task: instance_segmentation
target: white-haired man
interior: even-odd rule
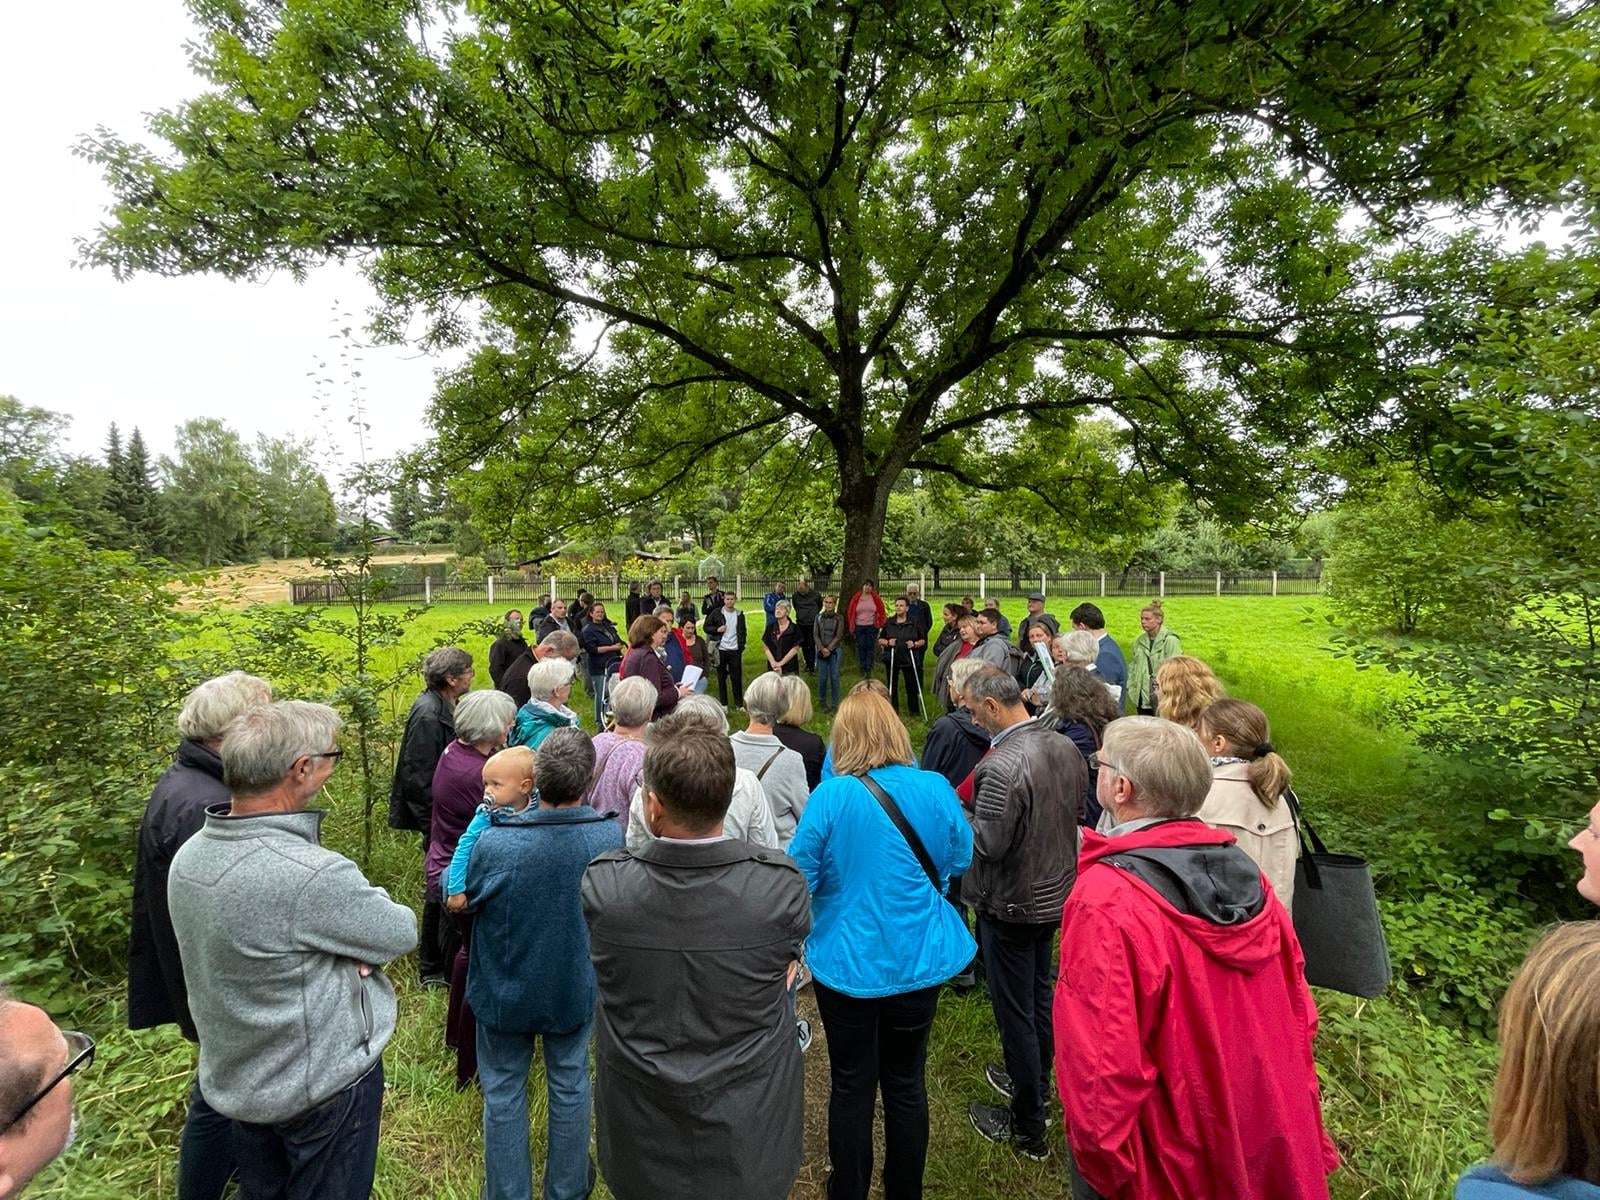
[[[366,880],[354,863],[319,844],[323,810],[307,810],[342,756],[335,742],[341,719],[331,707],[288,700],[253,709],[238,717],[223,739],[220,754],[232,802],[208,810],[204,827],[179,849],[171,864],[167,897],[200,1046],[200,1088],[213,1109],[234,1120],[242,1193],[296,1200],[366,1200],[373,1182],[383,1088],[382,1053],[396,1026],[395,990],[378,967],[417,946],[416,915]]]

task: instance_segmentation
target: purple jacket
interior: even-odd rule
[[[646,748],[641,740],[622,737],[614,732],[605,732],[596,736],[593,742],[596,759],[596,772],[583,802],[603,814],[622,814],[624,829],[633,791],[641,782],[641,770]]]
[[[425,858],[425,877],[429,895],[436,895],[440,876],[447,870],[457,843],[483,798],[482,771],[488,757],[470,744],[457,740],[449,743],[438,762],[433,779],[433,805],[430,837]]]

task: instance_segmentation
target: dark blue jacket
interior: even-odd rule
[[[595,978],[589,955],[589,940],[580,900],[580,887],[586,867],[598,854],[623,848],[624,832],[613,816],[582,805],[571,808],[537,808],[497,817],[475,845],[468,870],[465,893],[475,912],[466,997],[479,1021],[499,1031],[562,1034],[578,1030],[591,1018],[596,998]]]
[[[623,651],[599,652],[599,647],[616,644],[627,645],[626,639],[619,636],[614,624],[608,618],[602,622],[591,622],[584,626],[580,639],[587,656],[588,673],[592,676],[605,675],[612,666],[620,664]]]
[[[1125,702],[1127,693],[1128,673],[1124,655],[1119,645],[1112,636],[1106,635],[1099,640],[1098,653],[1095,669],[1102,682],[1116,686],[1121,689],[1120,698]]]

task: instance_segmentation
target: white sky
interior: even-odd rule
[[[49,4],[10,3],[0,24],[0,99],[8,180],[0,189],[0,394],[73,417],[67,449],[97,454],[113,419],[126,433],[137,424],[154,454],[170,452],[176,425],[194,416],[218,416],[252,441],[257,432],[312,438],[330,450],[324,465],[357,459],[343,390],[319,397],[312,373],[320,360],[333,362],[340,311],[352,315],[359,331],[373,302],[373,291],[354,267],[325,266],[300,286],[286,274],[255,285],[209,277],[160,278],[145,275],[119,285],[107,271],[74,268],[74,237],[91,235],[112,199],[95,167],[68,152],[79,136],[102,124],[126,138],[150,143],[144,116],[201,92],[204,82],[190,73],[183,46],[194,30],[181,0],[85,0],[71,7],[71,37],[63,37],[62,9]],[[371,347],[359,354],[370,428],[368,457],[383,457],[419,443],[427,434],[424,417],[436,370],[456,364],[406,348]]]

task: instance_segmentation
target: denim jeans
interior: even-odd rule
[[[383,1092],[383,1071],[381,1060],[356,1082],[301,1115],[273,1125],[236,1122],[235,1141],[239,1164],[241,1200],[369,1200],[374,1180]]]
[[[827,1137],[832,1171],[827,1184],[827,1200],[866,1200],[873,1172],[873,1126],[875,1102],[881,1092],[884,1118],[883,1194],[887,1200],[921,1200],[929,1130],[928,1107],[925,1080],[926,1051],[938,997],[938,987],[876,998],[856,998],[812,981],[827,1039],[831,1081]]]
[[[483,1126],[485,1169],[484,1200],[531,1200],[532,1189],[527,1086],[536,1037],[543,1040],[548,1104],[547,1140],[543,1200],[583,1200],[590,1192],[589,1149],[591,1087],[588,1071],[588,1048],[592,1018],[578,1030],[567,1034],[539,1034],[497,1030],[481,1023],[477,1027],[479,1080],[483,1095]]]
[[[840,647],[835,647],[827,656],[818,656],[817,663],[819,702],[825,706],[830,704],[830,688],[832,706],[837,707],[840,701]]]
[[[879,629],[874,626],[856,626],[853,631],[854,642],[860,668],[863,678],[870,677],[878,651]]]
[[[1053,1066],[1052,1000],[1053,996],[1052,945],[1056,924],[1029,924],[1001,921],[979,914],[980,947],[1006,1068],[1013,1082],[1012,1118],[1017,1135],[1031,1139],[1043,1136],[1049,1104],[1049,1081]]]
[[[598,675],[590,674],[589,679],[594,705],[595,726],[597,732],[604,729],[603,720],[603,696],[605,688],[605,674]]]
[[[201,1094],[197,1074],[189,1093],[187,1114],[181,1137],[177,1186],[178,1200],[221,1200],[225,1187],[237,1172],[233,1121],[212,1109]]]

